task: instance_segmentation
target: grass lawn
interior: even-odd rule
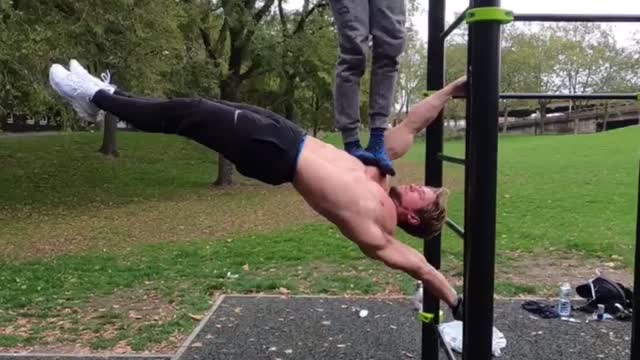
[[[382,294],[411,293],[412,280],[366,259],[331,226],[315,215],[289,186],[269,187],[236,176],[237,185],[227,189],[210,188],[216,169],[215,156],[202,147],[176,137],[121,132],[118,138],[121,158],[107,160],[95,152],[100,142],[99,134],[79,134],[32,138],[0,139],[0,284],[0,351],[27,349],[62,351],[79,342],[87,352],[105,350],[170,352],[184,339],[219,292],[245,293]],[[559,280],[585,281],[599,266],[628,284],[633,252],[640,131],[638,127],[591,135],[526,137],[508,136],[500,138],[497,241],[497,294],[508,296],[527,294],[550,295]],[[461,242],[449,230],[444,232],[443,271],[457,287],[461,285]],[[464,178],[460,166],[446,165],[445,184],[452,189],[449,215],[461,224]],[[417,144],[397,166],[399,182],[422,182],[424,144]],[[446,153],[464,155],[463,141],[446,143]],[[398,237],[418,248],[421,243],[402,234]]]

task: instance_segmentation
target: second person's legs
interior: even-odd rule
[[[333,96],[335,123],[337,129],[341,132],[345,150],[366,163],[373,165],[375,158],[362,150],[359,139],[360,114],[359,105],[360,80],[366,69],[366,57],[369,50],[369,38],[370,34],[369,19],[369,0],[330,0],[331,8],[338,32],[338,59],[334,72],[335,82]]]
[[[405,41],[405,0],[370,0],[370,16],[371,32],[373,43],[369,106],[369,115],[370,139],[367,148],[379,160],[381,169],[388,174],[394,174],[395,172],[385,151],[384,142],[384,134],[387,127],[387,120],[391,109],[398,72],[398,59],[404,49]]]

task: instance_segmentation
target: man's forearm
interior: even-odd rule
[[[424,288],[437,298],[442,300],[450,306],[454,306],[457,296],[456,292],[450,285],[444,276],[436,269],[428,263],[422,254],[407,245],[395,240],[393,243],[381,250],[376,252],[375,257],[383,262],[388,266],[395,269],[403,271],[423,283]]]
[[[442,89],[413,105],[408,112],[407,117],[402,124],[407,127],[415,134],[416,134],[426,128],[436,117],[450,99],[453,93],[454,88],[451,86],[447,86]]]
[[[413,277],[416,279],[421,281],[425,290],[437,298],[443,301],[452,308],[455,304],[457,294],[446,279],[443,274],[426,262],[422,256],[423,255],[419,255],[423,258],[424,262]]]

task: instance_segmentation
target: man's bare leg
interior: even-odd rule
[[[388,155],[391,160],[397,159],[403,156],[410,148],[414,141],[415,135],[427,127],[436,117],[452,96],[460,96],[465,93],[466,77],[462,77],[446,86],[430,96],[413,105],[410,109],[405,119],[402,123],[386,132],[384,141],[386,150]]]

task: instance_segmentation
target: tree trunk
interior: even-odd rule
[[[284,112],[285,118],[291,120],[289,121],[294,121],[295,106],[294,102],[295,94],[294,74],[290,73],[285,73],[284,86],[283,84],[282,94],[286,100],[284,102]]]
[[[504,113],[503,118],[503,134],[505,134],[507,133],[508,123],[508,115],[509,107],[508,103],[505,103]]]
[[[574,134],[576,134],[576,136],[579,132],[579,119],[576,117],[574,121]],[[572,117],[573,113],[572,114],[574,104],[574,100],[570,100],[569,106],[569,116]]]
[[[318,114],[320,107],[320,100],[317,95],[313,95],[313,105],[314,103],[313,110],[314,110],[313,115],[313,137],[317,137],[318,130],[320,123],[320,119],[318,115]]]
[[[609,103],[607,100],[604,105],[603,127],[602,129],[603,133],[605,131],[607,131],[607,126],[609,118]]]
[[[117,149],[116,136],[118,119],[110,113],[106,113],[104,119],[103,137],[103,141],[102,145],[98,151],[104,155],[109,156],[118,157],[119,153]]]
[[[218,153],[218,176],[214,183],[214,186],[229,186],[233,184],[233,164],[222,155],[223,154]]]
[[[218,175],[213,184],[215,186],[229,186],[233,184],[233,164],[220,153],[218,155]],[[238,96],[239,82],[240,84],[239,78],[235,77],[234,74],[229,74],[228,78],[220,82],[220,91],[222,99],[230,101],[237,101]]]
[[[540,134],[544,134],[545,132],[546,109],[546,107],[547,103],[543,101],[544,102],[540,102],[540,109],[539,107],[540,115],[540,120],[539,118],[540,124]]]

